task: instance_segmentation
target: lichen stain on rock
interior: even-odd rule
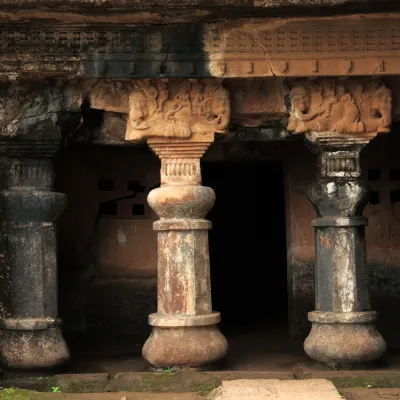
[[[356,311],[356,297],[357,293],[355,271],[355,267],[351,253],[351,245],[352,241],[348,240],[346,230],[343,228],[341,235],[339,232],[335,243],[335,263],[337,267],[335,275],[337,287],[336,288],[337,301],[335,301],[335,304],[338,309],[334,311],[347,312]]]
[[[327,248],[331,248],[330,238],[328,236],[324,236],[322,234],[320,237],[320,242],[323,247]]]
[[[124,246],[126,243],[126,235],[123,229],[123,227],[121,227],[118,229],[117,236],[117,240],[120,246]]]

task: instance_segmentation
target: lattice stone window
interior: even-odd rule
[[[369,169],[368,172],[368,181],[380,181],[381,179],[381,171],[378,169]]]
[[[370,197],[369,204],[374,206],[380,204],[381,200],[381,187],[380,187],[382,179],[382,171],[379,169],[374,168],[376,169],[368,169],[367,174],[367,178],[369,185],[371,189],[371,193]]]
[[[390,170],[390,180],[393,181],[399,181],[400,183],[400,170],[398,169],[394,169]]]
[[[380,202],[380,192],[378,191],[372,191],[370,197],[370,201],[368,202],[372,205],[378,205]]]
[[[100,197],[99,212],[101,217],[110,218],[138,219],[145,218],[150,218],[150,209],[147,203],[146,196],[147,191],[146,186],[142,185],[141,180],[129,180],[125,182],[108,178],[103,178],[98,180],[98,189]]]
[[[400,219],[400,168],[372,168],[367,170],[365,174],[370,188],[372,189],[370,200],[370,205],[376,206],[384,202],[386,208],[391,211],[396,219]]]

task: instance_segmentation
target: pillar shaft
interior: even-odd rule
[[[1,316],[2,337],[0,342],[1,360],[5,367],[13,369],[44,369],[57,367],[65,362],[70,356],[60,330],[60,321],[57,317],[57,251],[55,222],[66,206],[66,195],[52,191],[53,185],[52,161],[50,157],[36,158],[31,153],[28,158],[21,152],[19,157],[17,153],[10,158],[3,158],[3,189],[0,195],[1,207],[3,211],[2,222],[3,242],[6,258],[4,265],[6,282],[6,309]]]
[[[376,312],[371,310],[368,288],[366,266],[365,226],[367,222],[361,213],[368,200],[368,191],[360,180],[360,146],[355,145],[348,148],[344,147],[334,148],[321,146],[319,156],[319,181],[311,186],[308,195],[317,212],[318,217],[313,221],[316,231],[316,311],[309,314],[309,319],[312,323],[312,330],[305,343],[305,349],[308,355],[316,360],[332,364],[356,364],[374,360],[380,357],[385,350],[385,342],[375,328]]]

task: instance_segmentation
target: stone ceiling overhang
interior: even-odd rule
[[[400,14],[374,14],[343,17],[288,19],[248,19],[208,24],[194,24],[134,27],[126,25],[92,25],[0,24],[0,74],[21,74],[66,75],[70,77],[121,78],[164,77],[216,77],[221,78],[296,77],[397,75],[400,71]]]
[[[377,6],[379,6],[379,12],[398,11],[398,1],[393,0],[251,0],[106,0],[0,0],[0,22],[76,23],[110,23],[121,24],[125,23],[144,24],[161,24],[203,22],[232,19],[247,17],[295,17],[299,15],[306,16],[322,16],[343,14],[376,12]]]

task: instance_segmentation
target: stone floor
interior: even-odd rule
[[[218,370],[223,371],[290,371],[298,364],[309,363],[309,359],[303,351],[303,341],[291,339],[285,326],[257,326],[255,327],[242,327],[226,334],[230,346],[228,355],[224,363],[218,366]],[[110,335],[104,338],[97,338],[90,337],[83,340],[69,340],[73,360],[68,368],[68,373],[84,373],[105,372],[109,373],[128,372],[143,372],[148,370],[148,366],[141,356],[141,349],[146,337],[135,337],[131,336],[119,337]],[[386,359],[376,368],[395,370],[400,370],[400,350],[391,348]]]
[[[218,370],[233,371],[282,371],[289,370],[299,362],[306,362],[308,358],[303,351],[303,344],[301,340],[293,340],[289,335],[286,327],[255,326],[257,327],[242,327],[226,333],[229,344],[229,353],[224,363],[218,366]],[[69,369],[70,373],[95,372],[104,372],[113,373],[129,371],[134,372],[140,372],[148,370],[147,366],[141,355],[141,349],[146,337],[117,337],[111,335],[105,338],[88,338],[84,341],[76,340],[71,342],[72,362]]]

